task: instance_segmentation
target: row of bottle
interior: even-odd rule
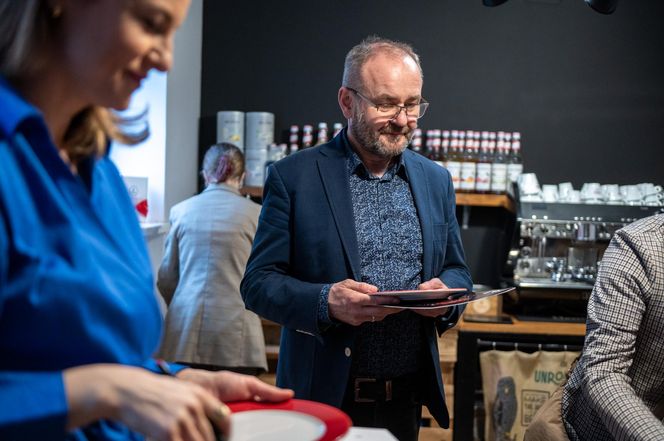
[[[416,128],[409,148],[447,168],[452,176],[453,183],[456,191],[463,192],[492,193],[505,193],[523,171],[523,164],[521,152],[521,132],[501,132],[428,129],[424,138],[421,128]],[[333,123],[333,132],[329,134],[328,124],[320,121],[316,133],[313,126],[308,124],[303,125],[301,130],[299,125],[290,125],[288,143],[270,146],[270,150],[273,154],[272,158],[278,158],[305,148],[324,143],[338,134],[344,126],[340,123]]]
[[[521,132],[507,132],[471,131],[430,129],[426,131],[426,143],[423,144],[422,130],[418,128],[414,133],[410,148],[434,161],[448,170],[451,174],[455,190],[461,192],[490,193],[501,194],[507,192],[512,182],[516,182],[517,178],[523,171],[523,162],[521,152]]]
[[[299,125],[291,125],[290,128],[288,138],[288,146],[289,154],[302,149],[325,143],[336,136],[343,129],[343,124],[338,122],[333,124],[333,132],[330,134],[327,122],[318,122],[317,129],[314,133],[314,125],[304,124],[301,131]]]

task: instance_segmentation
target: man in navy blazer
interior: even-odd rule
[[[298,152],[272,165],[265,185],[263,206],[253,248],[240,290],[248,308],[283,326],[276,383],[295,390],[296,397],[324,402],[345,410],[357,426],[387,427],[400,441],[417,439],[423,403],[443,428],[449,425],[439,362],[437,337],[456,323],[462,308],[455,307],[442,311],[403,311],[382,306],[394,300],[371,296],[375,291],[409,289],[472,288],[470,274],[466,266],[455,213],[455,193],[448,171],[406,148],[428,104],[422,97],[422,73],[418,57],[410,45],[370,36],[347,54],[338,101],[349,125],[330,142]]]

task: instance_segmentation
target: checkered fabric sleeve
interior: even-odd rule
[[[563,396],[563,413],[570,440],[664,440],[664,426],[652,411],[664,397],[664,215],[657,215],[635,222],[617,233],[603,256],[598,277],[589,301],[586,339],[582,358],[575,368]]]

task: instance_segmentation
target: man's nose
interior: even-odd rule
[[[404,107],[400,107],[396,115],[393,117],[392,122],[396,125],[403,127],[407,125],[408,125],[409,118],[407,114],[406,110]]]

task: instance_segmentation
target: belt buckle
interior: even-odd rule
[[[363,383],[375,383],[377,379],[373,378],[355,378],[354,383],[354,401],[357,402],[367,403],[376,401],[375,399],[367,398],[360,398],[360,385]]]
[[[354,401],[357,402],[369,403],[370,402],[376,402],[376,399],[368,398],[361,398],[360,393],[361,383],[375,383],[377,380],[374,378],[356,378],[354,381]],[[392,401],[392,380],[385,380],[385,401]]]

